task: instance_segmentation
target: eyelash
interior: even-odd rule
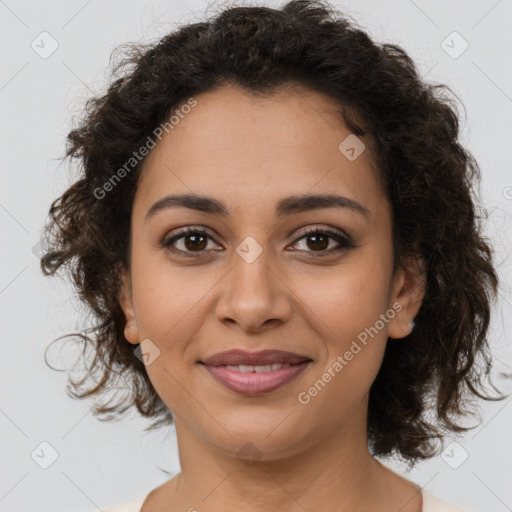
[[[348,249],[356,247],[349,237],[331,229],[314,227],[308,229],[301,233],[299,237],[295,240],[294,245],[303,239],[317,234],[326,235],[340,244],[340,247],[333,249],[315,252],[316,251],[305,251],[316,253],[314,256],[307,256],[314,258],[327,256]],[[180,249],[173,248],[172,245],[176,241],[191,235],[202,235],[213,240],[213,239],[203,228],[185,227],[177,234],[168,239],[164,239],[161,243],[162,247],[174,252],[182,255],[186,254],[186,257],[197,257],[193,255],[195,251],[184,251]],[[198,256],[207,251],[197,251]]]

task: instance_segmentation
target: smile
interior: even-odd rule
[[[225,387],[238,393],[253,396],[273,391],[285,385],[294,379],[310,365],[313,361],[304,361],[304,362],[293,364],[276,363],[271,365],[225,365],[213,366],[202,364],[201,365],[214,379]]]

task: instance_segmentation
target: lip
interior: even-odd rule
[[[267,372],[241,372],[229,369],[227,366],[212,366],[204,364],[201,365],[210,373],[216,381],[233,391],[243,394],[251,396],[267,393],[285,385],[294,379],[313,362],[310,360],[294,364],[290,366]]]
[[[227,351],[215,354],[199,362],[211,367],[230,365],[265,365],[281,363],[282,364],[297,364],[306,361],[311,361],[311,358],[300,354],[279,350],[264,350],[257,352],[249,352],[237,349]]]
[[[300,354],[277,350],[264,350],[252,353],[242,350],[231,350],[210,356],[203,361],[198,361],[215,380],[232,391],[251,396],[267,393],[281,387],[293,380],[312,363],[312,359]],[[226,367],[240,365],[263,366],[279,363],[291,365],[277,370],[265,372],[240,372]]]

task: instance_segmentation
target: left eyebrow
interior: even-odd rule
[[[370,215],[370,210],[353,199],[343,196],[335,194],[308,194],[299,196],[293,196],[280,200],[276,208],[276,214],[278,218],[291,214],[327,208],[345,208],[361,214],[366,217]]]
[[[371,211],[353,199],[335,194],[307,194],[299,196],[292,196],[282,199],[277,203],[276,210],[276,217],[280,218],[287,215],[327,208],[345,208],[368,217]],[[225,203],[221,201],[210,197],[191,194],[171,194],[160,199],[151,206],[146,214],[145,221],[156,214],[156,213],[165,209],[176,207],[182,207],[210,214],[219,215],[223,217],[229,216],[229,211]]]

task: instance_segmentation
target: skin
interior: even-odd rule
[[[323,94],[305,89],[285,88],[263,98],[254,98],[233,85],[197,96],[198,105],[162,138],[146,158],[133,204],[131,223],[131,263],[124,273],[120,302],[126,317],[125,335],[128,343],[157,346],[161,353],[145,367],[156,391],[174,415],[182,472],[150,493],[143,506],[142,512],[161,510],[241,511],[346,511],[421,512],[422,500],[418,487],[380,464],[368,451],[366,426],[369,389],[381,365],[386,342],[408,335],[425,293],[419,261],[412,261],[392,272],[391,208],[377,180],[368,148],[354,162],[343,156],[337,146],[351,133],[341,120],[338,103]],[[314,359],[307,369],[285,386],[260,396],[246,396],[227,389],[212,378],[197,361],[234,347],[253,352],[270,348],[292,351]],[[352,341],[397,302],[402,307],[349,363],[306,405],[298,402],[298,393],[305,391],[351,346]],[[335,193],[354,199],[370,211],[367,216],[346,208],[326,208],[275,217],[275,205],[280,199],[293,195]],[[146,213],[156,201],[172,192],[205,195],[224,201],[231,214],[225,217],[181,207],[168,208],[145,220]],[[329,247],[301,234],[305,227],[333,228],[349,235],[355,246],[321,257],[321,253],[341,245],[329,237]],[[175,241],[173,247],[192,256],[176,254],[160,243],[185,226],[202,227],[209,235],[198,250],[188,237]],[[263,249],[259,257],[249,264],[235,250],[248,235],[254,238]],[[248,465],[236,454],[249,441],[257,448],[259,460]]]

